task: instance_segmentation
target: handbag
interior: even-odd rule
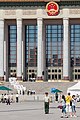
[[[59,105],[58,108],[62,109],[62,105]]]

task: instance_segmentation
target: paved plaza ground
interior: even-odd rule
[[[3,103],[0,103],[0,120],[62,120],[60,119],[67,120],[65,119],[74,120],[80,120],[80,103],[77,103],[76,107],[77,105],[76,111],[77,109],[77,118],[60,118],[61,116],[61,109],[57,108],[57,106],[61,103],[50,103],[50,113],[48,114],[44,114],[44,102],[31,101],[27,102],[29,101],[25,102],[13,103],[11,105],[7,105]]]

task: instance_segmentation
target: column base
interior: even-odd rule
[[[64,75],[63,80],[69,80],[69,76],[65,76]]]
[[[0,81],[4,81],[4,77],[0,77]]]
[[[22,81],[22,77],[20,76],[21,77],[17,77],[17,80]]]
[[[41,82],[43,81],[43,77],[42,76],[38,76],[40,77],[37,77],[36,81],[38,82],[42,81]]]

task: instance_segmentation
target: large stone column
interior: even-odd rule
[[[0,19],[0,80],[4,80],[4,20],[2,19]]]
[[[43,26],[43,34],[44,32],[43,37],[43,55],[42,53],[43,57],[43,70],[44,72],[43,77],[44,81],[47,81],[47,77],[45,76],[47,76],[46,67],[46,42],[45,38],[46,32],[45,34],[46,29],[45,28],[45,23]]]
[[[4,41],[4,80],[5,82],[7,77],[6,76],[6,65],[7,67],[6,62],[6,54],[7,56],[6,47],[6,41]]]
[[[37,60],[37,79],[39,80],[43,80],[43,72],[44,74],[43,65],[43,35],[42,37],[43,29],[43,19],[42,18],[38,18],[37,20],[38,32],[38,47]]]
[[[22,19],[17,19],[17,79],[20,80],[22,79]]]
[[[69,19],[67,18],[63,18],[63,79],[69,80],[70,78],[70,44],[69,31]]]
[[[22,69],[23,77],[23,81],[27,80],[26,75],[26,68],[25,65],[26,67],[25,63],[26,65],[25,59],[26,55],[25,57],[25,43],[26,45],[25,36],[25,24],[23,22],[22,29],[23,32],[22,37],[22,41],[23,39],[22,44]]]

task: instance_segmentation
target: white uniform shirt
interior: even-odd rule
[[[17,95],[16,93],[16,97],[19,97],[18,93]]]
[[[49,102],[49,96],[45,96],[45,102]]]

